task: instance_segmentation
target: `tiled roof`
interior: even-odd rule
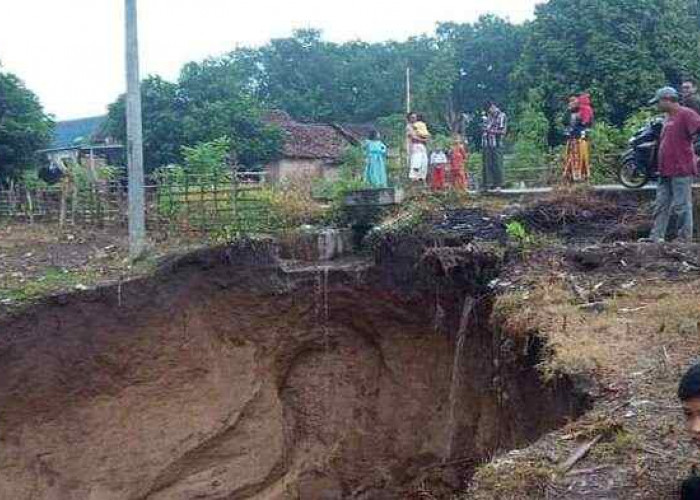
[[[285,135],[285,139],[282,152],[284,157],[300,159],[319,159],[331,161],[337,161],[341,159],[346,149],[352,145],[361,143],[373,127],[369,125],[359,125],[345,124],[341,125],[312,123],[305,123],[296,121],[283,111],[274,111],[269,113],[264,118],[266,122],[279,126]]]

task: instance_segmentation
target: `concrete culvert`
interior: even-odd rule
[[[544,385],[534,365],[540,361],[541,345],[536,339],[502,340],[490,321],[491,303],[487,283],[498,274],[498,258],[463,246],[425,255],[420,241],[382,249],[379,262],[346,267],[315,267],[285,271],[274,255],[273,247],[212,249],[175,261],[149,279],[46,300],[0,322],[0,498],[18,500],[118,500],[411,498],[417,481],[428,477],[448,492],[462,490],[475,464],[500,452],[526,444],[584,411],[587,402],[565,378]]]

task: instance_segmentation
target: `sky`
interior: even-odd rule
[[[361,39],[366,41],[403,40],[412,35],[431,32],[438,21],[471,22],[486,13],[495,13],[518,23],[531,17],[537,0],[386,0],[250,0],[139,0],[139,25],[142,76],[156,74],[173,81],[184,63],[225,53],[237,47],[263,45],[268,39],[288,36],[297,28],[316,28],[322,30],[326,39],[339,42]],[[0,0],[0,62],[4,70],[17,74],[40,98],[47,112],[61,120],[104,114],[107,106],[125,89],[123,0]]]

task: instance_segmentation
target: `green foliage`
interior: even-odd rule
[[[337,179],[324,179],[316,181],[313,190],[314,195],[318,197],[330,200],[338,207],[342,204],[343,199],[348,192],[355,190],[363,189],[368,187],[363,178],[365,163],[364,150],[360,147],[353,147],[346,150],[339,166]]]
[[[515,125],[515,135],[514,154],[509,166],[515,173],[515,181],[530,181],[538,179],[548,162],[548,150],[547,139],[549,124],[541,106],[542,98],[540,93],[536,91],[531,91],[525,104],[523,105]]]
[[[38,170],[34,169],[22,171],[21,176],[19,180],[20,184],[29,190],[34,190],[47,187],[47,183],[41,179],[38,175]]]
[[[405,140],[406,120],[404,114],[394,114],[387,116],[378,118],[376,121],[376,126],[380,132],[382,141],[391,149],[399,151],[405,148]]]
[[[516,241],[518,244],[523,245],[529,244],[531,241],[531,237],[525,227],[521,222],[517,221],[512,221],[506,224],[506,232],[509,238]]]
[[[603,121],[598,121],[590,132],[591,144],[592,183],[601,184],[616,182],[620,158],[628,146],[628,139],[650,120],[655,116],[654,112],[648,109],[643,109],[634,114],[627,119],[622,128],[615,127]]]
[[[438,27],[436,36],[441,43],[446,44],[452,48],[458,71],[458,77],[452,92],[455,107],[460,110],[472,112],[484,109],[486,100],[496,100],[504,109],[513,110],[516,106],[511,97],[508,80],[518,62],[523,47],[527,25],[517,26],[495,15],[485,15],[473,24],[442,23]]]
[[[253,92],[247,61],[231,56],[223,58],[206,60],[201,63],[190,63],[185,66],[177,83],[169,83],[157,77],[148,78],[142,84],[144,125],[144,152],[146,165],[150,171],[162,166],[183,162],[183,147],[216,140],[222,137],[229,137],[228,152],[240,163],[248,167],[253,167],[276,158],[281,147],[281,133],[277,128],[263,123],[261,119],[263,107]],[[126,137],[125,112],[125,101],[123,96],[110,106],[106,128],[111,135],[123,141]]]
[[[616,173],[619,162],[619,158],[625,146],[625,137],[619,129],[603,121],[598,121],[590,132],[591,144],[591,158],[592,180],[593,184],[610,183],[616,179]]]
[[[627,117],[646,104],[655,89],[664,84],[678,84],[683,75],[700,75],[700,61],[697,57],[699,34],[697,19],[688,8],[688,3],[681,0],[591,0],[584,3],[567,0],[552,0],[537,7],[535,20],[527,26],[528,35],[520,62],[511,79],[519,95],[524,97],[531,88],[539,88],[543,93],[546,113],[551,123],[556,122],[556,115],[565,107],[563,100],[569,93],[586,90],[591,92],[599,117],[617,126],[621,126]]]
[[[7,283],[3,283],[0,287],[0,300],[21,303],[28,302],[57,291],[80,286],[85,286],[94,283],[98,277],[98,273],[90,270],[85,270],[71,271],[59,268],[50,267],[45,270],[44,275],[25,281],[19,281],[11,280]]]
[[[625,121],[621,132],[622,134],[622,140],[626,141],[635,134],[638,130],[644,126],[658,114],[658,112],[648,109],[642,109],[628,117]]]
[[[182,154],[184,161],[184,169],[185,173],[194,175],[201,178],[217,178],[228,173],[227,158],[229,154],[230,140],[225,136],[212,141],[200,143],[193,147],[183,146],[182,150]]]
[[[48,148],[50,144],[53,127],[53,120],[44,113],[43,109],[36,95],[25,87],[24,83],[15,75],[0,71],[0,183],[4,183],[10,180],[18,180],[22,175],[22,171],[37,165],[38,159],[36,154],[37,150]]]
[[[178,85],[168,82],[156,76],[145,79],[141,86],[142,98],[142,110],[144,126],[144,161],[149,171],[162,166],[175,164],[181,161],[181,148],[185,141],[181,122],[182,114],[182,106],[178,99]],[[106,124],[106,128],[109,134],[123,142],[126,138],[126,105],[125,96],[120,96],[116,102],[110,105]]]
[[[242,49],[254,60],[259,71],[255,79],[258,84],[258,96],[271,106],[282,108],[298,119],[321,121],[353,121],[362,122],[402,112],[404,108],[405,83],[405,70],[411,66],[418,84],[436,53],[435,41],[427,36],[412,38],[405,42],[367,43],[358,41],[341,44],[324,41],[318,30],[297,30],[292,37],[276,39],[256,50]]]

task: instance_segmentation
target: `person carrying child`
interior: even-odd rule
[[[589,94],[583,94],[570,96],[568,106],[570,114],[567,136],[566,155],[563,175],[564,181],[571,183],[591,180],[591,164],[589,134],[590,129],[593,125],[594,113]]]
[[[430,138],[430,133],[427,126],[422,118],[417,114],[412,112],[407,115],[406,137],[409,162],[409,179],[414,182],[419,183],[425,183],[428,173],[428,158],[427,143]]]

